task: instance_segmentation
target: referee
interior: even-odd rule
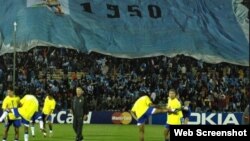
[[[83,120],[85,121],[87,120],[88,110],[87,102],[86,98],[83,97],[83,93],[84,93],[81,87],[77,87],[76,90],[76,95],[73,99],[72,104],[72,112],[74,117],[73,120],[73,128],[75,132],[76,136],[76,137],[75,141],[83,141],[82,129],[83,127]]]

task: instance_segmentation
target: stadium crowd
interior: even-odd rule
[[[201,112],[222,112],[227,111],[231,112],[238,111],[243,111],[248,102],[249,94],[249,67],[235,65],[226,63],[214,64],[205,63],[205,62],[181,55],[171,58],[163,56],[147,58],[133,59],[123,59],[95,53],[87,54],[79,52],[75,50],[67,49],[61,49],[49,47],[38,47],[27,52],[17,53],[16,76],[16,95],[23,95],[28,90],[37,96],[41,104],[44,99],[47,92],[53,93],[57,103],[57,110],[65,110],[71,108],[71,101],[75,91],[76,86],[81,86],[84,90],[90,105],[90,110],[107,110],[122,111],[129,110],[137,98],[140,91],[148,91],[156,104],[165,104],[167,101],[167,91],[171,88],[176,89],[182,102],[187,100],[191,102],[190,104],[192,111]],[[1,102],[6,94],[6,85],[12,83],[13,54],[6,54],[0,57],[0,100]],[[52,78],[53,74],[58,70],[62,72],[59,78]]]

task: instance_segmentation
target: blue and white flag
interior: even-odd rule
[[[6,53],[13,52],[13,46],[15,45],[17,51],[26,51],[37,46],[52,46],[62,48],[71,48],[83,51],[88,53],[92,51],[123,58],[137,58],[164,55],[172,58],[178,54],[182,54],[206,61],[212,63],[226,62],[240,65],[249,66],[249,20],[247,16],[248,9],[239,2],[242,0],[0,0],[0,55]],[[17,28],[15,33],[13,24],[16,20]]]

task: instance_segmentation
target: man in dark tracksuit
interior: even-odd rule
[[[86,98],[84,98],[82,94],[83,94],[83,90],[79,87],[77,87],[76,90],[76,95],[73,99],[72,104],[72,110],[74,118],[73,119],[73,128],[76,134],[76,141],[83,141],[83,137],[82,133],[83,123],[84,119],[85,121],[87,120],[88,110],[87,102]]]

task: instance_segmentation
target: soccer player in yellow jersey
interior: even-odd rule
[[[20,119],[15,117],[13,113],[9,113],[6,120],[5,121],[5,127],[3,135],[3,140],[1,141],[6,141],[7,139],[9,129],[12,124],[13,124],[13,125],[15,129],[15,141],[18,141],[19,137],[19,128],[21,125],[21,121]],[[19,105],[20,99],[19,97],[15,95],[13,88],[13,86],[8,86],[7,93],[7,95],[3,101],[2,108],[4,110],[8,109],[17,108]]]
[[[168,111],[167,116],[167,120],[164,132],[165,141],[168,141],[169,139],[169,126],[172,125],[181,125],[181,120],[183,116],[182,113],[181,108],[182,110],[181,104],[177,97],[176,91],[174,89],[170,89],[168,93],[168,100],[167,107]]]
[[[46,127],[45,125],[47,120],[48,122],[48,123],[50,131],[49,130],[51,136],[53,132],[52,131],[52,120],[51,115],[53,112],[55,108],[56,104],[56,102],[51,93],[48,93],[47,97],[45,98],[44,105],[42,111],[42,117],[44,125],[44,136],[46,136]]]
[[[154,107],[151,100],[147,94],[145,93],[147,92],[143,92],[141,97],[139,97],[133,106],[131,112],[132,117],[137,120],[137,125],[139,128],[139,141],[144,141],[144,126],[146,121],[149,117],[150,116],[154,114],[159,113],[167,112],[167,109],[159,109]]]
[[[28,94],[27,93],[20,101],[20,106],[19,108],[7,109],[5,110],[0,118],[0,123],[10,112],[14,113],[14,114],[16,118],[21,117],[21,120],[24,125],[24,130],[25,132],[24,137],[24,141],[28,141],[28,133],[29,121],[31,121],[34,117],[38,116],[36,114],[38,110],[38,105],[39,107],[38,101],[35,96]]]

